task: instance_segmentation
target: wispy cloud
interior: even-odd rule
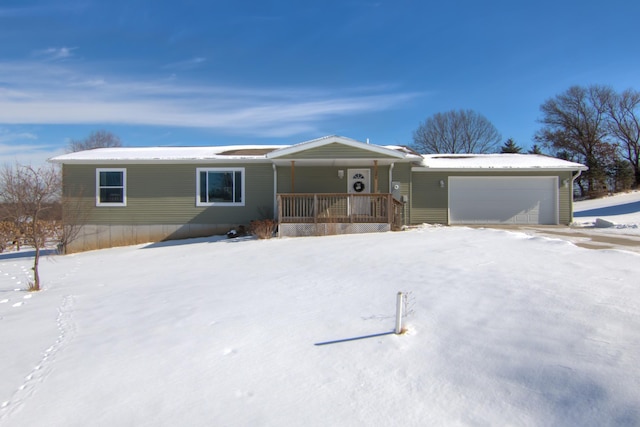
[[[31,140],[35,140],[38,138],[35,134],[27,132],[19,132],[17,133],[9,131],[8,129],[0,128],[0,144],[5,144],[11,142],[18,141]],[[0,153],[2,152],[2,148],[0,148]],[[21,148],[25,147],[22,144]]]
[[[38,137],[35,133],[22,131],[16,132],[4,127],[0,127],[0,166],[16,163],[37,165],[44,164],[47,158],[60,153],[61,149],[50,145],[37,143]]]
[[[320,88],[272,88],[236,87],[184,83],[169,80],[159,81],[124,79],[117,76],[99,76],[74,70],[65,63],[51,63],[44,70],[40,63],[0,63],[0,75],[7,76],[0,84],[0,123],[13,124],[120,124],[206,128],[227,133],[251,136],[289,136],[311,131],[328,119],[346,117],[397,108],[420,94],[392,90],[388,87],[355,88],[351,90],[327,90]]]
[[[52,60],[58,60],[70,58],[73,54],[73,50],[78,49],[75,47],[70,48],[68,47],[53,47],[45,49],[36,51],[35,50],[34,55],[45,59]]]
[[[182,71],[194,69],[206,62],[206,58],[202,57],[197,57],[185,60],[167,64],[163,67],[164,69],[175,70],[180,70]]]

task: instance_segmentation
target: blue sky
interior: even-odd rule
[[[432,114],[457,109],[472,109],[488,118],[503,136],[528,149],[538,128],[540,104],[574,85],[606,84],[619,91],[630,87],[640,91],[640,34],[637,23],[640,5],[636,0],[578,1],[383,1],[263,1],[37,0],[3,0],[0,4],[0,159],[3,163],[36,162],[63,152],[70,139],[82,139],[95,129],[114,131],[127,146],[181,145],[289,144],[334,134],[379,144],[410,144],[417,125]]]

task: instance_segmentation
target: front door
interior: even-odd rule
[[[370,169],[348,169],[348,179],[347,183],[348,187],[347,192],[350,194],[367,194],[371,192],[370,185],[370,176],[371,172]],[[351,214],[360,215],[371,215],[371,206],[369,197],[354,197],[352,206],[350,206]]]

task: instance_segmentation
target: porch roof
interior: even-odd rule
[[[377,159],[381,156],[387,157],[391,159],[404,159],[408,153],[392,148],[361,142],[353,139],[335,135],[332,135],[300,143],[273,151],[267,154],[267,158],[276,159],[295,154],[301,153],[305,151],[333,144],[337,144],[354,148],[371,153],[371,159]]]

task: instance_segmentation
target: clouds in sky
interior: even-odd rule
[[[8,128],[0,126],[0,159],[2,159],[2,163],[0,167],[14,163],[39,165],[44,163],[45,160],[53,155],[62,153],[64,151],[59,147],[55,147],[45,144],[39,143],[37,135],[30,132],[14,132]]]
[[[53,60],[57,60],[69,58],[72,56],[72,51],[78,48],[60,47],[58,48],[50,48],[39,50],[35,52],[35,56],[41,57],[45,59]]]
[[[233,87],[184,81],[174,76],[165,79],[101,74],[81,63],[63,60],[72,57],[74,48],[62,47],[45,49],[37,53],[43,58],[27,61],[0,62],[0,124],[97,124],[142,125],[208,129],[233,135],[272,137],[285,137],[314,131],[322,121],[396,108],[420,94],[407,92],[399,92],[385,86],[339,90],[332,89],[289,87],[281,88]],[[166,65],[163,69],[177,72],[196,67],[207,60],[203,57],[195,57],[187,60]]]

